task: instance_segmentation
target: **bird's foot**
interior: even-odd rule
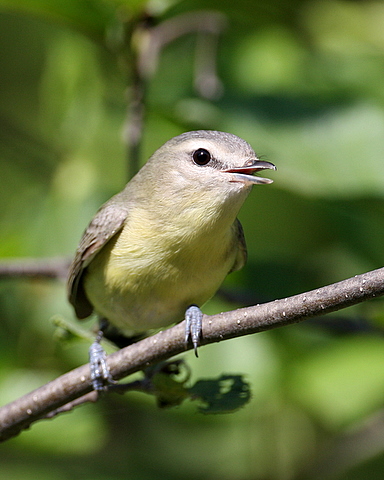
[[[187,308],[185,315],[185,342],[187,346],[191,339],[196,357],[198,357],[197,349],[199,345],[202,334],[202,322],[203,314],[199,307],[195,305],[192,305]]]
[[[89,349],[89,358],[91,374],[91,379],[94,390],[99,393],[107,391],[110,386],[116,383],[113,379],[106,361],[107,356],[105,351],[101,345],[100,342],[103,336],[103,330],[99,330],[96,340],[92,344]]]

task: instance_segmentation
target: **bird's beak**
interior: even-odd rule
[[[245,166],[223,170],[223,172],[232,173],[234,177],[232,181],[238,181],[246,183],[259,184],[268,184],[273,183],[273,180],[256,176],[253,176],[253,174],[259,171],[267,169],[276,170],[276,166],[269,162],[257,159],[249,162]]]

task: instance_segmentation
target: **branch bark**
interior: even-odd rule
[[[210,316],[205,315],[203,321],[203,338],[200,345],[204,345],[249,334],[256,333],[291,324],[310,318],[354,305],[370,299],[384,295],[384,267],[325,287],[268,303]],[[54,380],[48,384],[0,408],[0,442],[12,437],[28,427],[34,422],[47,416],[61,407],[89,393],[91,388],[89,365],[84,365]],[[153,364],[171,357],[185,351],[184,336],[184,322],[145,339],[108,356],[108,364],[114,379],[120,379]]]
[[[37,278],[60,278],[65,279],[68,273],[68,269],[71,261],[70,258],[58,257],[56,258],[12,258],[8,260],[3,259],[0,263],[0,278],[18,278],[22,277]]]

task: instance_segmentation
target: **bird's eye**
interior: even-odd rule
[[[208,164],[211,159],[211,154],[206,149],[200,148],[193,153],[193,158],[194,162],[198,165],[204,165]]]

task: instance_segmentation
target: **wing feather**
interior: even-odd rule
[[[243,229],[240,220],[236,219],[234,226],[236,233],[236,237],[237,237],[236,241],[238,248],[238,252],[233,266],[229,273],[239,270],[244,266],[247,260],[247,250],[245,238]]]
[[[74,258],[69,270],[67,286],[68,296],[70,302],[74,307],[77,317],[81,319],[89,316],[93,311],[93,306],[89,301],[84,290],[83,281],[83,275],[87,266],[95,256],[111,238],[121,230],[127,218],[128,212],[128,206],[118,201],[115,196],[110,201],[103,205],[96,214],[86,229],[81,239]]]

